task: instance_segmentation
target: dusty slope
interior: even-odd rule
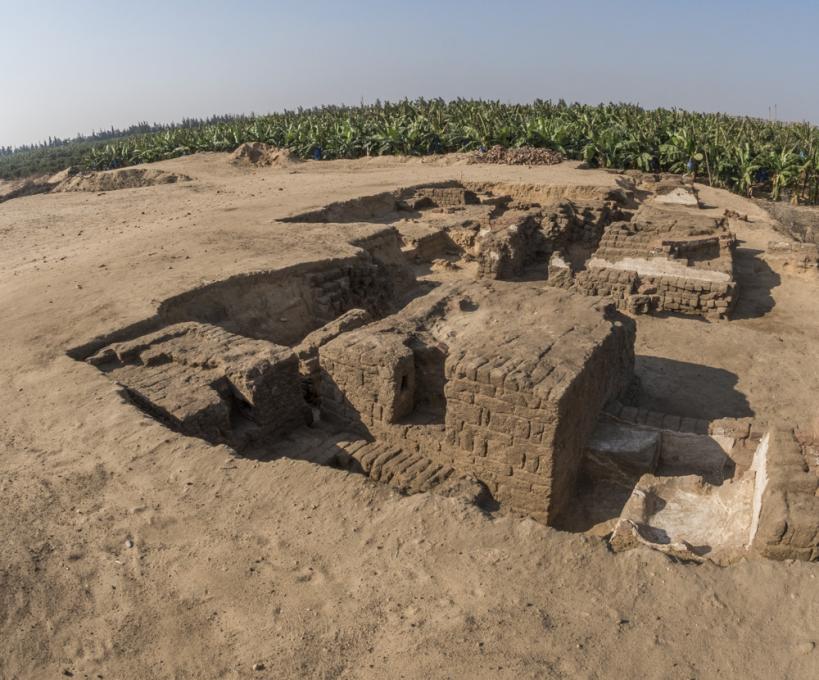
[[[190,176],[193,182],[96,194],[68,193],[15,199],[0,205],[0,307],[4,316],[0,362],[0,537],[0,678],[51,678],[65,672],[87,678],[484,677],[813,678],[819,670],[819,586],[816,565],[752,562],[724,569],[673,565],[657,554],[637,551],[614,557],[600,543],[508,517],[489,518],[452,500],[429,496],[403,497],[354,475],[284,459],[266,463],[231,458],[228,450],[172,433],[121,400],[105,376],[63,354],[69,347],[152,314],[158,301],[206,280],[353,251],[344,237],[325,228],[276,223],[277,218],[355,196],[438,179],[496,180],[613,187],[617,176],[573,169],[570,164],[537,169],[475,166],[450,158],[429,162],[388,159],[302,164],[296,169],[237,169],[218,153],[157,164],[157,168]],[[747,279],[759,288],[739,322],[707,324],[689,319],[640,319],[638,345],[646,391],[670,410],[810,419],[819,387],[819,284],[767,271],[758,253],[746,253]],[[736,224],[748,250],[759,250],[772,231],[759,211],[751,224]],[[718,191],[706,194],[708,204],[752,210],[753,206]]]

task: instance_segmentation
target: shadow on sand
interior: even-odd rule
[[[720,418],[734,418],[749,417],[754,415],[745,395],[736,389],[738,379],[736,374],[726,370],[687,362],[652,356],[638,355],[636,359],[635,373],[640,378],[641,388],[637,405],[661,412],[684,417],[709,420]]]

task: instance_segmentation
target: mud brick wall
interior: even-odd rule
[[[389,442],[478,478],[508,508],[548,523],[553,521],[572,496],[585,447],[605,403],[621,394],[632,380],[634,361],[634,323],[623,317],[595,330],[592,341],[583,329],[570,329],[574,339],[561,335],[559,341],[526,349],[518,344],[518,337],[496,336],[487,343],[479,331],[448,346],[413,321],[390,326],[381,322],[344,334],[320,348],[321,383],[319,389],[323,414],[380,441]]]
[[[634,290],[637,284],[637,274],[630,271],[604,268],[604,269],[585,270],[578,273],[575,279],[574,290],[589,295],[609,296],[620,302],[624,301]]]
[[[573,240],[578,234],[578,230],[582,231],[582,222],[577,214],[573,203],[565,201],[558,205],[556,209],[545,213],[542,220],[542,229],[546,238],[554,243],[556,247],[564,246]]]
[[[698,239],[678,240],[665,240],[661,242],[662,248],[669,256],[678,259],[683,259],[690,262],[711,260],[720,257],[720,240],[718,236]]]
[[[514,370],[507,372],[496,366],[499,361],[466,357],[447,366],[445,444],[442,453],[452,452],[451,463],[458,469],[471,472],[486,485],[497,499],[512,509],[549,524],[565,508],[573,492],[586,443],[594,428],[597,417],[607,399],[623,390],[634,366],[628,331],[613,333],[597,347],[579,373],[573,374],[561,367],[543,364],[530,373],[532,379],[541,381],[533,388],[522,388],[519,374]]]
[[[616,202],[606,201],[600,204],[591,206],[582,206],[577,208],[578,219],[573,220],[570,235],[571,242],[581,243],[587,246],[597,248],[603,236],[605,229],[612,221],[622,219],[623,214]]]
[[[113,379],[122,384],[141,407],[186,434],[202,437],[213,442],[228,442],[238,447],[241,443],[232,430],[234,417],[240,416],[253,425],[254,435],[267,436],[289,431],[308,423],[309,411],[302,398],[297,356],[288,348],[233,334],[219,327],[192,322],[170,326],[151,334],[104,348],[88,359],[89,363],[99,366]]]
[[[678,277],[640,277],[640,291],[651,297],[652,308],[657,311],[669,311],[709,316],[724,317],[730,313],[736,300],[736,282],[714,282]]]
[[[550,262],[547,285],[577,292],[584,295],[601,296],[608,296],[613,299],[619,308],[628,308],[630,298],[637,288],[638,278],[636,272],[610,268],[579,271],[574,275],[566,262],[554,254]]]
[[[478,277],[502,280],[510,279],[522,272],[524,264],[524,244],[523,239],[517,230],[513,228],[489,235],[481,239],[478,263]]]
[[[399,210],[415,211],[433,208],[443,208],[458,207],[470,204],[479,204],[480,200],[475,193],[462,187],[448,187],[423,187],[403,192],[397,199],[396,206]]]
[[[308,280],[314,300],[314,314],[318,325],[328,323],[350,309],[357,308],[364,309],[374,316],[382,316],[390,311],[395,294],[395,279],[385,265],[360,257],[356,262],[326,269],[309,275]]]
[[[572,270],[568,262],[564,258],[560,252],[554,252],[549,259],[547,285],[557,288],[568,290],[574,286],[575,280]]]
[[[819,478],[809,467],[805,459],[805,453],[791,431],[783,428],[773,428],[763,440],[764,453],[756,463],[759,487],[757,530],[752,539],[752,546],[755,551],[770,559],[798,559],[812,561],[819,559]]]
[[[716,247],[712,243],[704,244],[698,249],[693,249],[685,254],[690,265],[700,269],[723,272],[729,274],[733,279],[733,257],[736,244],[736,238],[733,233],[725,233],[718,236]]]
[[[411,413],[414,407],[415,377],[415,366],[413,352],[404,342],[405,338],[398,334],[385,333],[377,334],[352,331],[330,342],[320,349],[319,356],[322,378],[319,390],[322,407],[326,414],[362,431],[367,432],[377,423],[392,424]]]
[[[212,385],[218,378],[215,372],[199,372],[184,365],[170,362],[159,365],[140,364],[122,367],[113,371],[111,376],[118,384],[122,385],[133,402],[142,409],[165,424],[189,436],[196,436],[214,443],[226,441],[231,427],[230,417],[231,413],[230,403]]]
[[[411,250],[407,251],[406,255],[410,256],[422,261],[430,261],[434,259],[444,257],[448,251],[456,251],[457,247],[444,231],[438,231],[431,234],[426,235],[416,239]]]
[[[613,263],[625,258],[648,258],[663,252],[656,240],[656,234],[649,232],[634,232],[628,227],[628,223],[615,223],[608,227],[600,240],[599,248],[594,253],[595,257],[607,260]]]
[[[159,317],[166,324],[188,321],[196,321],[221,326],[234,333],[290,346],[297,344],[309,333],[350,309],[361,307],[377,318],[392,312],[394,302],[410,285],[414,279],[401,252],[397,231],[390,227],[352,243],[363,248],[357,255],[301,264],[273,271],[255,272],[204,285],[163,301],[158,310]]]
[[[420,189],[415,192],[415,199],[426,198],[435,206],[440,207],[454,207],[481,203],[475,193],[461,187],[429,187]]]
[[[612,201],[603,201],[594,204],[578,206],[569,201],[564,201],[555,209],[544,214],[542,222],[542,229],[545,236],[553,243],[555,248],[562,248],[571,243],[577,243],[586,245],[590,247],[596,247],[602,238],[606,226],[614,220],[622,220],[623,214],[619,207]]]
[[[545,257],[547,246],[542,234],[538,220],[533,216],[528,216],[506,227],[495,230],[479,237],[478,277],[502,280],[511,279],[521,275],[525,267],[537,260],[539,256]]]
[[[658,256],[664,256],[670,259],[684,260],[687,264],[703,269],[731,272],[732,253],[736,243],[735,236],[729,232],[698,238],[663,238],[663,233],[651,230],[641,230],[630,222],[615,222],[605,229],[595,256],[613,262],[626,258],[646,258]]]
[[[641,276],[633,271],[611,268],[597,268],[580,271],[573,275],[568,267],[553,258],[549,269],[548,285],[588,295],[610,296],[618,307],[636,313],[660,312],[665,311],[722,318],[729,315],[736,301],[737,286],[736,282],[715,282],[679,277],[663,277]]]

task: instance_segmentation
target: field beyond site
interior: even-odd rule
[[[386,155],[423,155],[475,151],[498,145],[511,148],[526,146],[550,149],[594,167],[653,172],[697,172],[704,183],[746,195],[811,203],[819,200],[819,128],[808,123],[789,123],[721,114],[689,112],[677,109],[646,109],[630,104],[603,104],[596,106],[544,101],[524,105],[475,100],[419,100],[348,107],[332,106],[259,116],[220,116],[205,120],[188,119],[177,125],[138,124],[126,130],[113,129],[70,140],[55,139],[18,149],[0,148],[0,179],[16,179],[58,172],[70,167],[77,170],[105,170],[209,151],[231,151],[244,142],[260,142],[288,149],[301,158],[342,159]]]

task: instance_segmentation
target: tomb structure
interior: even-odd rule
[[[585,446],[605,403],[625,391],[632,379],[634,326],[606,303],[538,286],[496,282],[444,284],[395,315],[340,336],[319,349],[321,404],[326,416],[367,435],[413,449],[474,476],[486,485],[494,497],[509,508],[548,522],[562,510],[573,493]]]
[[[70,351],[119,383],[126,398],[170,428],[261,459],[288,456],[364,474],[406,493],[432,491],[520,514],[563,529],[605,537],[615,552],[645,545],[683,561],[728,563],[747,556],[819,559],[819,444],[800,432],[747,419],[704,421],[634,406],[639,385],[634,376],[635,313],[669,312],[726,319],[740,293],[734,278],[734,239],[724,218],[703,209],[692,186],[677,179],[659,178],[645,193],[633,187],[563,191],[559,187],[442,183],[357,198],[285,219],[290,223],[332,223],[352,247],[342,256],[205,283],[161,302],[154,316]],[[768,249],[804,275],[815,274],[816,252],[803,244],[773,244]]]

